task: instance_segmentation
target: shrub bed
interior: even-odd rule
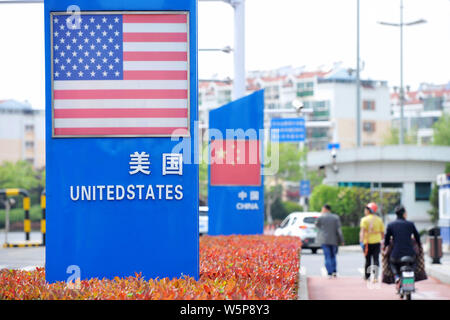
[[[359,236],[360,228],[358,227],[356,227],[342,226],[342,231],[344,239],[344,241],[346,245],[352,245],[359,244]]]
[[[65,282],[60,282],[49,284],[45,282],[45,272],[43,268],[39,268],[34,271],[0,270],[0,299],[169,299],[194,299],[198,300],[215,299],[296,299],[297,295],[300,241],[297,237],[253,236],[223,236],[215,237],[205,236],[200,239],[200,278],[197,282],[193,278],[185,276],[179,279],[153,279],[145,280],[140,274],[125,278],[83,280],[78,284],[77,289],[70,289]]]

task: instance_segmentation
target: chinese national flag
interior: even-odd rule
[[[216,186],[261,186],[261,166],[259,150],[259,140],[213,140],[211,143],[211,168],[210,172],[211,178],[211,185]]]

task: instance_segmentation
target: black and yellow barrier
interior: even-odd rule
[[[16,196],[23,195],[23,208],[25,213],[24,218],[24,224],[25,242],[12,244],[13,243],[4,243],[3,247],[33,247],[42,246],[44,243],[36,242],[30,242],[31,223],[30,216],[30,197],[28,191],[23,189],[15,188],[9,188],[5,189],[0,189],[0,196],[4,195],[7,197],[12,196]],[[8,232],[8,230],[5,231]]]
[[[46,240],[46,195],[45,190],[44,190],[41,195],[41,200],[40,198],[42,212],[41,225],[42,241],[42,245],[45,246]]]

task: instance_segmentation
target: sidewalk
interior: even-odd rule
[[[308,277],[308,296],[310,300],[400,300],[395,291],[394,285],[388,285],[383,283],[371,284],[367,285],[361,277],[342,277],[334,279],[330,279],[323,277]],[[412,296],[412,300],[450,300],[450,285],[444,284],[432,278],[416,283],[416,291]]]
[[[362,276],[342,276],[335,279],[328,279],[327,277],[315,276],[306,277],[304,276],[302,280],[307,282],[306,293],[303,293],[304,299],[317,300],[400,300],[399,296],[396,294],[394,286],[382,283],[368,284],[363,280]],[[441,259],[441,264],[431,264],[431,258],[425,252],[426,271],[429,279],[416,283],[416,292],[412,295],[413,300],[450,300],[450,254],[446,253]],[[339,252],[361,252],[360,246],[345,246],[339,248]]]

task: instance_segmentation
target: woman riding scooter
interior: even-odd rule
[[[403,206],[399,206],[394,210],[397,216],[396,220],[388,224],[387,229],[385,234],[384,245],[385,250],[387,250],[392,237],[392,250],[390,256],[390,264],[392,272],[394,275],[396,285],[399,286],[401,261],[402,257],[411,257],[416,261],[416,253],[413,246],[412,235],[420,249],[421,246],[420,236],[413,222],[406,220],[407,212]]]

